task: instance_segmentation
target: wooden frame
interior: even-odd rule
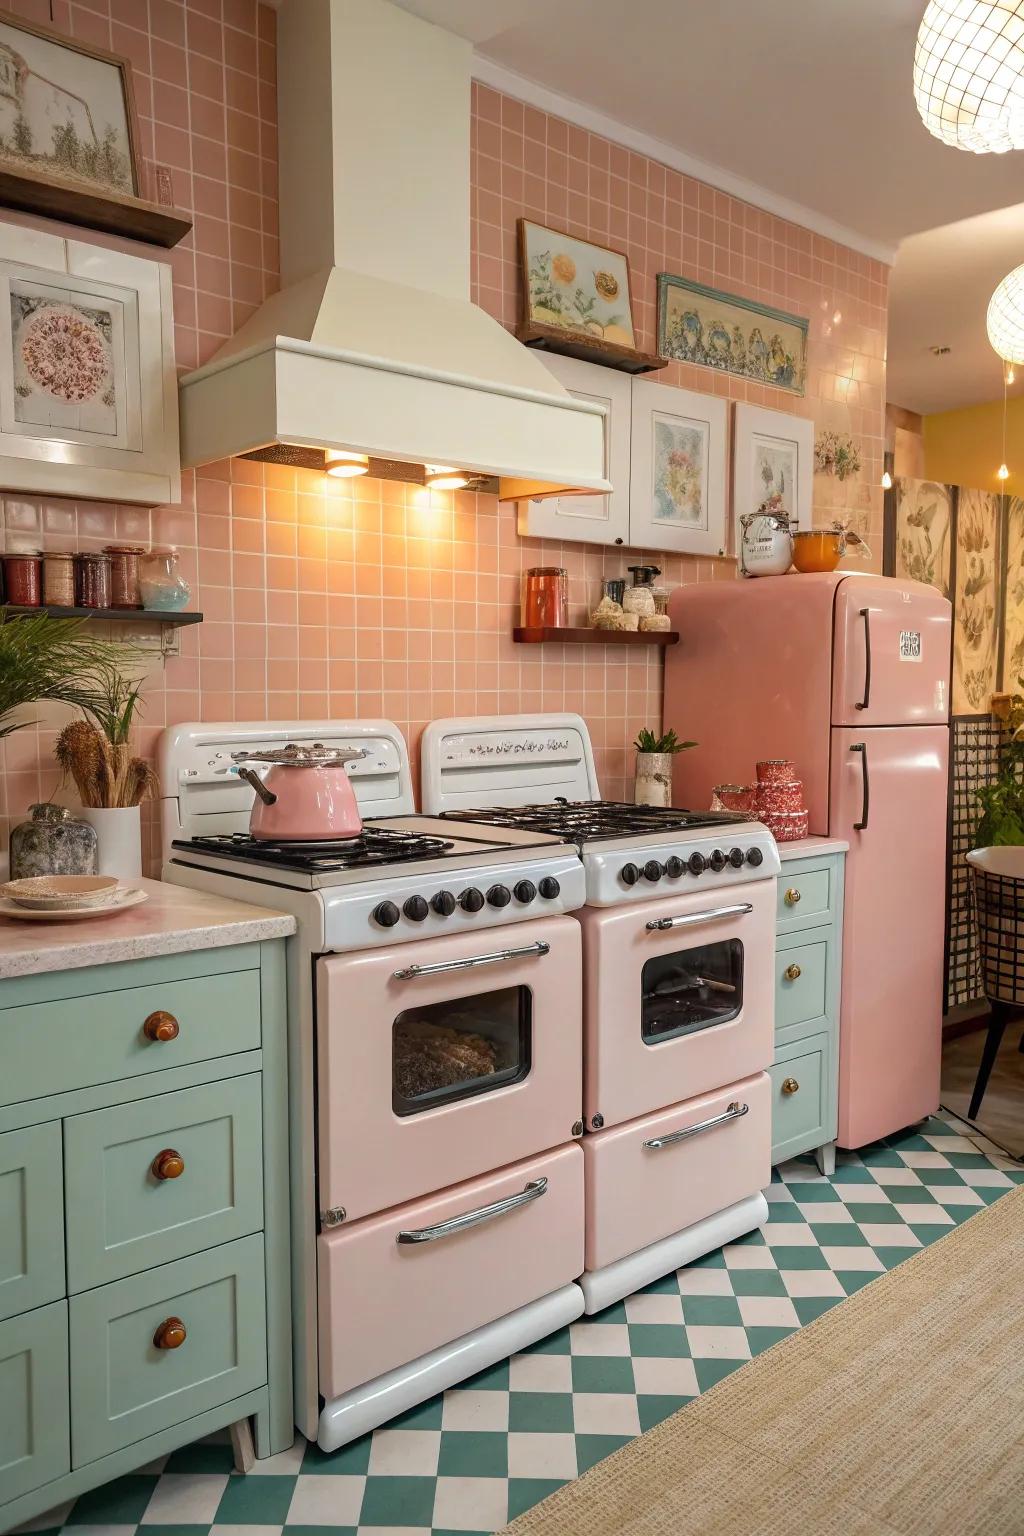
[[[633,386],[630,467],[630,543],[638,548],[711,557],[726,555],[726,457],[728,402],[723,398],[647,381],[636,381]],[[658,442],[658,426],[674,427],[679,430],[703,434],[703,443],[697,443],[704,461],[696,466],[703,476],[700,517],[694,522],[662,512],[656,480],[659,461],[668,445]],[[692,443],[671,452],[681,451],[689,459]],[[692,469],[684,469],[683,473],[692,478]]]
[[[742,530],[740,520],[743,515],[755,512],[771,492],[767,482],[761,487],[759,499],[755,477],[755,453],[758,441],[774,442],[791,450],[796,459],[796,484],[785,506],[792,526],[806,530],[812,527],[814,456],[814,422],[810,419],[737,401],[734,408],[733,435],[732,520],[736,553],[740,553]]]
[[[706,367],[801,396],[806,393],[808,319],[662,271],[657,278],[658,350],[666,359]],[[781,382],[768,365],[747,364],[746,341],[743,337],[743,367],[734,366],[727,326],[730,311],[756,316],[782,326],[795,328],[800,338],[799,357],[790,359],[798,365],[795,382]],[[674,290],[682,290],[694,296],[695,301],[709,301],[717,312],[713,318],[721,323],[719,332],[724,338],[722,346],[716,349],[700,335],[695,335],[693,346],[672,350],[673,342],[668,332],[667,315],[669,296]],[[770,345],[761,337],[759,344],[770,358]],[[738,316],[732,322],[738,329]]]

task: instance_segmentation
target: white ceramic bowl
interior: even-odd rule
[[[30,909],[58,911],[102,906],[110,902],[115,896],[119,883],[116,877],[97,875],[55,875],[34,877],[8,882],[3,888],[3,893],[19,905]]]

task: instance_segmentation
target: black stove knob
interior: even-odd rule
[[[751,866],[756,867],[761,865],[763,861],[763,853],[761,849],[757,847],[752,847],[747,851],[746,858],[746,862]]]
[[[532,881],[525,879],[516,883],[513,892],[516,899],[519,903],[527,904],[533,901],[537,894],[537,887]]]
[[[709,861],[710,868],[715,872],[720,872],[724,869],[727,862],[727,856],[723,850],[719,849],[715,849],[710,856]]]
[[[374,920],[382,927],[388,928],[397,924],[401,914],[396,904],[390,901],[383,901],[375,908],[372,915]]]
[[[648,860],[643,867],[643,875],[646,880],[653,883],[661,879],[664,872],[664,867],[658,860]]]
[[[632,886],[636,884],[640,877],[640,870],[636,864],[629,862],[624,865],[620,872],[620,877],[624,884],[628,886]]]
[[[455,910],[457,904],[454,896],[449,890],[442,890],[434,895],[430,904],[436,914],[443,917],[449,917]]]
[[[559,896],[561,888],[559,881],[553,877],[544,877],[539,882],[538,887],[541,897],[548,900],[553,900]]]
[[[492,907],[503,908],[509,904],[512,898],[511,893],[507,887],[498,883],[487,891],[487,901]]]
[[[474,887],[470,887],[463,891],[459,898],[459,904],[464,911],[472,913],[479,912],[485,903],[485,899],[481,891]]]
[[[702,874],[706,867],[706,862],[703,855],[698,852],[694,852],[689,857],[687,861],[688,868],[693,875],[698,876]]]
[[[685,866],[682,860],[677,856],[670,856],[665,863],[665,872],[667,876],[674,879],[680,877],[684,872]]]
[[[729,854],[729,862],[733,867],[738,869],[743,866],[745,857],[742,849],[738,847],[733,847]]]
[[[415,922],[422,922],[428,917],[429,909],[427,901],[421,895],[415,895],[410,897],[404,902],[402,911],[407,918]]]

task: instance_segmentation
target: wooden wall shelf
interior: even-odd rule
[[[515,335],[525,345],[636,374],[659,370],[667,366],[668,360],[656,354],[648,353],[606,341],[596,336],[588,337],[557,326],[549,326],[531,321],[519,323]]]
[[[192,219],[184,212],[138,197],[85,187],[73,187],[40,173],[21,174],[9,165],[0,169],[0,205],[168,248],[177,245],[192,229]]]
[[[516,627],[512,631],[514,642],[522,644],[556,643],[570,644],[652,645],[663,648],[676,644],[679,639],[679,633],[668,631],[625,631],[578,627],[542,627],[538,628]]]
[[[29,616],[42,613],[55,618],[93,618],[105,621],[112,620],[132,622],[157,622],[174,626],[190,625],[203,621],[203,614],[197,611],[130,609],[75,607],[61,607],[50,605],[28,607],[6,604],[6,611],[12,614]]]

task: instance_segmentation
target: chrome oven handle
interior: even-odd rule
[[[436,1241],[501,1216],[516,1208],[536,1200],[547,1192],[548,1179],[543,1176],[528,1182],[520,1193],[502,1199],[492,1204],[454,1217],[434,1225],[420,1229],[400,1230],[395,1238],[398,1245],[410,1245]]]
[[[674,917],[667,917],[648,921],[646,927],[648,931],[662,931],[680,927],[695,926],[729,916],[750,914],[754,906],[750,903],[740,903],[706,910],[702,912]]]
[[[422,965],[413,965],[393,972],[393,980],[408,980],[521,958],[542,958],[550,952],[550,943],[539,941],[533,944],[453,961]]]
[[[703,1133],[715,1127],[749,1114],[748,1104],[733,1101],[724,1113],[715,1117],[643,1142],[644,1149],[656,1150]]]

